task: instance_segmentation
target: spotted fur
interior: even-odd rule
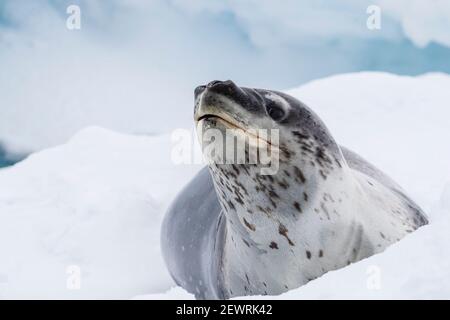
[[[230,81],[199,88],[196,92],[195,115],[214,114],[219,117],[197,121],[201,130],[215,128],[223,131],[226,138],[229,122],[222,121],[220,117],[226,117],[245,129],[256,128],[276,129],[280,131],[279,151],[279,168],[274,175],[261,175],[261,164],[226,164],[215,162],[209,163],[209,173],[202,171],[177,199],[165,218],[162,235],[163,252],[170,271],[176,282],[200,298],[221,298],[257,294],[278,294],[300,286],[331,270],[337,269],[381,251],[428,222],[422,210],[389,178],[362,158],[337,144],[320,119],[306,106],[294,98],[282,93],[266,90],[239,88]],[[266,108],[278,108],[284,112],[284,116],[273,120]],[[188,250],[179,251],[181,246]]]

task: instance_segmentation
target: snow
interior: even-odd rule
[[[81,131],[65,144],[33,154],[14,166],[0,171],[0,298],[124,298],[147,299],[193,299],[192,295],[175,286],[164,267],[159,247],[159,226],[165,210],[175,195],[200,168],[199,164],[175,165],[173,154],[175,143],[170,135],[152,136],[125,135],[93,126]],[[319,114],[339,142],[355,150],[398,181],[431,217],[431,224],[420,229],[381,253],[337,271],[330,272],[302,287],[276,297],[256,297],[268,299],[360,298],[406,299],[419,298],[450,298],[450,195],[449,100],[450,75],[435,73],[412,78],[383,73],[357,73],[340,75],[318,80],[288,91],[306,103]],[[78,266],[81,271],[81,286],[78,291],[67,287],[69,266]]]
[[[170,135],[156,137],[128,136],[97,128],[89,128],[80,132],[66,144],[34,154],[27,159],[11,168],[0,170],[0,298],[129,298],[138,294],[157,292],[168,289],[172,283],[163,263],[159,246],[159,228],[166,206],[183,185],[200,167],[196,165],[173,165],[171,159],[172,144]],[[81,290],[68,290],[66,283],[70,278],[68,272],[69,266],[78,266],[81,271]]]
[[[189,300],[193,300],[195,299],[194,295],[190,294],[180,287],[173,287],[166,292],[157,294],[146,295],[142,295],[134,297],[132,298],[135,300]]]

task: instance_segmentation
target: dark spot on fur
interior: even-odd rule
[[[317,160],[319,164],[319,165],[324,166],[324,162],[330,165],[332,164],[331,160],[330,159],[325,152],[325,151],[322,147],[318,147],[317,146],[315,155]]]
[[[291,157],[291,152],[285,147],[280,147],[280,149],[285,157],[288,159],[292,158]]]
[[[269,192],[269,196],[272,198],[279,198],[278,194],[274,191],[270,190]]]
[[[301,133],[298,131],[292,131],[293,135],[297,137],[299,141],[299,142],[304,140],[308,140],[309,138],[310,137],[306,135]]]
[[[266,213],[267,213],[266,210],[259,205],[256,206],[258,210],[263,212]]]
[[[237,175],[234,173],[230,171],[228,171],[227,174],[234,178],[236,180],[237,179]]]
[[[235,210],[236,209],[234,205],[231,201],[228,201],[227,203],[230,208],[230,209]]]
[[[305,202],[309,201],[308,200],[308,196],[304,191],[303,193],[303,197]]]
[[[243,195],[242,194],[237,186],[233,186],[234,192],[234,194],[238,197],[242,199]]]
[[[284,189],[288,189],[289,185],[284,179],[282,181],[278,181],[279,186],[283,188]]]
[[[315,152],[307,146],[306,145],[302,145],[301,149],[306,152],[312,154]]]
[[[243,219],[244,223],[246,227],[252,231],[255,231],[256,230],[255,225],[254,225],[250,223],[244,218]]]
[[[249,284],[250,284],[249,278],[246,272],[245,275],[248,285]]]
[[[294,204],[293,204],[297,211],[300,211],[298,212],[302,213],[302,210],[299,203],[298,202],[294,202]]]
[[[277,243],[273,241],[272,241],[269,246],[271,249],[279,249]]]
[[[238,196],[234,198],[239,204],[244,205],[244,203],[241,198],[241,197]]]
[[[274,208],[277,208],[277,204],[275,202],[272,198],[269,198],[269,200]]]
[[[323,250],[319,250],[319,258],[322,258],[323,256]]]
[[[287,228],[282,224],[280,222],[279,227],[279,234],[285,237],[289,244],[289,245],[293,246],[295,245],[288,236],[287,234],[288,232]]]
[[[311,259],[311,252],[307,250],[306,249],[306,253],[307,259]]]
[[[302,171],[296,166],[294,166],[294,173],[297,177],[298,178],[299,178],[302,183],[305,183],[306,182],[306,178],[304,176]]]
[[[249,195],[246,189],[240,182],[237,181],[235,182],[238,187],[248,196]]]

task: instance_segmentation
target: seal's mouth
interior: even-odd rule
[[[208,121],[212,123],[215,122],[219,122],[223,125],[228,129],[233,129],[242,130],[244,134],[250,138],[255,139],[259,142],[266,144],[272,147],[279,147],[275,142],[262,137],[257,129],[250,129],[244,124],[232,117],[221,113],[220,115],[216,114],[203,114],[196,117],[195,121],[197,125],[201,125],[204,121]]]
[[[246,130],[244,125],[239,123],[235,120],[227,119],[226,120],[224,116],[221,116],[213,114],[204,114],[206,115],[202,115],[196,119],[196,122],[199,123],[203,120],[214,120],[223,122],[226,126],[227,127],[231,128],[240,129],[246,131]]]

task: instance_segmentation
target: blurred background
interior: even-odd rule
[[[97,125],[127,133],[148,134],[167,132],[179,127],[189,128],[192,124],[193,90],[196,85],[215,79],[233,79],[238,85],[282,90],[296,87],[308,81],[334,74],[367,70],[377,70],[406,75],[415,75],[433,71],[450,73],[450,1],[442,0],[349,0],[345,1],[327,0],[147,0],[69,0],[0,0],[0,167],[11,164],[30,152],[65,142],[82,127]],[[68,5],[78,5],[81,10],[81,29],[72,31],[66,27]],[[367,29],[367,7],[375,4],[381,9],[381,29]]]

